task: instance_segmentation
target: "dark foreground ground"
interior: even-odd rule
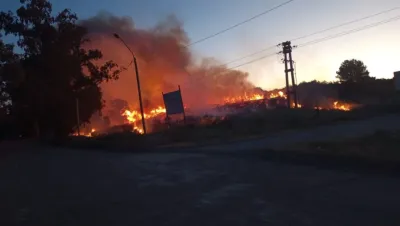
[[[311,225],[400,225],[400,178],[395,174],[373,173],[373,171],[345,170],[339,165],[335,167],[323,167],[324,163],[314,164],[299,164],[293,162],[270,159],[270,155],[250,154],[245,155],[231,154],[156,153],[148,154],[126,154],[75,151],[71,150],[39,148],[26,153],[0,154],[0,225],[54,225],[61,226],[68,225],[81,226],[98,225],[175,225]]]

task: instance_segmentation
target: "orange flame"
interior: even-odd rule
[[[141,120],[142,118],[140,112],[133,110],[134,111],[126,110],[122,113],[122,114],[130,124],[136,124],[136,122]],[[156,107],[158,108],[151,109],[148,113],[144,113],[144,119],[150,119],[166,113],[166,109],[161,106]],[[145,133],[144,132],[143,129],[137,126],[134,126],[134,130],[141,134]]]
[[[232,97],[228,97],[224,98],[224,103],[235,103],[247,101],[261,100],[265,99],[276,98],[283,98],[288,99],[285,93],[281,91],[277,91],[279,92],[271,93],[267,96],[259,94],[255,94],[249,95],[246,93],[242,96]],[[135,125],[136,123],[142,119],[140,112],[135,110],[129,111],[131,110],[125,110],[122,114],[126,119],[127,123],[134,124],[134,130],[143,135],[143,129]],[[166,113],[166,109],[162,106],[158,106],[157,108],[152,109],[149,111],[144,113],[144,119],[151,119]],[[347,104],[339,103],[337,100],[330,109],[333,109],[345,111],[351,111],[351,105]],[[302,104],[298,104],[298,108],[302,108]],[[324,108],[318,107],[320,110]],[[294,102],[293,105],[294,108]],[[93,132],[96,130],[92,131]]]
[[[262,94],[253,94],[249,95],[246,93],[242,96],[231,97],[227,97],[223,98],[224,102],[227,103],[234,103],[251,101],[267,99],[276,98],[280,97],[281,98],[287,98],[283,91],[279,91],[275,93],[270,93],[269,96],[266,96]]]
[[[126,110],[121,114],[126,117],[126,120],[130,123],[134,123],[137,121],[142,119],[140,112],[133,110],[134,111]],[[159,115],[164,114],[166,113],[166,109],[160,106],[156,108],[151,110],[147,113],[144,113],[143,115],[145,119],[148,119],[153,118]]]
[[[96,128],[95,130],[94,128],[90,130],[92,131],[88,133],[80,132],[79,136],[78,134],[78,132],[73,133],[72,136],[78,136],[92,137],[94,132],[96,132]]]
[[[256,94],[251,95],[247,95],[247,93],[246,92],[243,96],[231,97],[225,97],[224,100],[225,103],[231,103],[244,102],[249,101],[260,100],[264,99],[264,95]]]
[[[271,93],[269,97],[270,98],[279,98],[277,97],[285,98],[286,100],[287,96],[281,91],[277,92],[279,93]]]
[[[338,110],[346,111],[350,111],[351,110],[351,106],[348,104],[338,103],[340,102],[336,101],[333,104],[333,109]]]

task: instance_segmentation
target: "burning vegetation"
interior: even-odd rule
[[[226,115],[243,112],[241,110],[274,108],[281,107],[286,107],[287,103],[287,98],[283,91],[279,91],[277,92],[269,92],[264,95],[258,94],[249,95],[245,94],[243,96],[224,98],[221,104],[214,108],[216,115],[222,111],[222,116],[218,119],[224,120]],[[116,125],[112,125],[106,130],[109,132],[111,131],[120,132],[125,130],[130,131],[134,131],[140,134],[143,134],[143,130],[141,127],[141,116],[140,111],[136,110],[124,109],[120,110],[120,114],[123,118],[123,122],[120,126]],[[166,110],[162,105],[144,112],[144,117],[147,122],[156,120],[160,122],[165,122],[166,114]],[[349,111],[353,108],[350,104],[342,103],[338,101],[333,101],[329,107],[314,107],[315,109],[326,110],[332,110]],[[89,133],[84,133],[80,134],[89,137],[96,135],[97,130],[92,128]],[[201,117],[201,115],[194,113],[193,117]],[[302,104],[298,104],[298,108],[302,108]],[[200,124],[203,120],[198,120]],[[190,109],[186,108],[184,109],[188,110]]]
[[[119,17],[106,13],[101,13],[92,18],[82,21],[81,24],[88,28],[91,41],[87,47],[91,48],[95,47],[101,50],[105,59],[113,59],[120,65],[126,65],[127,70],[121,73],[118,80],[102,84],[103,99],[105,100],[105,106],[100,116],[92,117],[91,128],[95,128],[93,131],[89,130],[86,134],[94,134],[97,130],[104,131],[119,125],[128,124],[132,125],[133,130],[139,133],[143,133],[141,126],[141,115],[139,111],[136,84],[135,73],[132,67],[132,55],[121,42],[113,37],[113,33],[119,34],[134,53],[137,59],[140,76],[142,90],[144,113],[144,119],[149,120],[156,119],[161,121],[165,119],[165,110],[161,93],[176,90],[179,84],[182,89],[183,101],[191,115],[202,116],[207,111],[216,112],[213,106],[218,105],[219,110],[225,106],[231,106],[229,111],[218,111],[223,114],[234,113],[231,109],[250,106],[256,102],[258,107],[271,108],[287,105],[287,95],[281,90],[268,92],[254,86],[248,79],[248,74],[242,71],[229,69],[213,59],[204,59],[199,63],[195,63],[195,58],[187,47],[189,40],[183,28],[183,24],[173,16],[169,17],[152,28],[146,29],[137,28],[130,17]],[[334,109],[347,111],[351,109],[350,105],[342,104],[337,101],[333,101],[324,107],[314,106],[323,109]]]

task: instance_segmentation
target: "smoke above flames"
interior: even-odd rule
[[[184,104],[190,108],[202,108],[208,105],[222,103],[225,97],[242,95],[253,91],[255,86],[249,82],[247,73],[237,70],[230,70],[225,66],[221,66],[219,62],[214,59],[206,58],[199,63],[195,63],[194,57],[190,49],[186,47],[190,41],[183,27],[183,23],[174,16],[170,16],[161,21],[153,27],[145,29],[136,27],[132,18],[115,16],[109,13],[102,12],[93,17],[79,22],[84,26],[88,28],[90,41],[88,48],[95,48],[102,51],[104,60],[113,60],[119,65],[128,68],[120,76],[119,80],[102,84],[103,93],[107,108],[111,100],[118,99],[125,100],[131,109],[138,109],[137,83],[132,62],[132,55],[122,42],[114,37],[112,33],[117,33],[126,43],[136,56],[138,64],[142,94],[145,109],[154,108],[163,104],[162,93],[169,92],[178,89],[178,84],[181,88]]]

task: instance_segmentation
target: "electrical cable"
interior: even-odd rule
[[[220,31],[213,34],[200,39],[189,44],[185,47],[189,47],[194,45],[212,38],[224,33],[235,28],[240,26],[253,20],[259,17],[278,9],[294,1],[295,0],[290,0],[274,7],[265,11],[250,18],[238,23]]]
[[[292,39],[291,40],[291,41],[295,41],[303,39],[314,35],[318,34],[335,29],[341,27],[352,24],[358,22],[375,17],[380,15],[394,11],[400,9],[400,7],[396,7],[386,10],[370,15],[360,18],[350,21],[337,25],[318,31],[305,35]]]
[[[400,15],[398,15],[398,16],[390,18],[386,20],[381,21],[367,25],[361,27],[336,34],[328,36],[323,38],[317,39],[298,45],[297,48],[299,48],[318,43],[347,35],[364,30],[382,25],[391,22],[398,20],[400,20]],[[242,66],[256,62],[263,59],[267,58],[276,54],[275,52],[274,54],[272,54],[266,55],[261,57],[233,67],[227,69],[235,69]]]
[[[292,39],[291,40],[291,41],[295,41],[299,40],[318,34],[338,28],[368,19],[400,9],[400,7],[395,7],[390,9],[389,9],[373,14],[360,18],[343,23],[321,30],[305,35]],[[268,47],[249,54],[235,59],[223,64],[224,65],[228,65],[233,63],[247,58],[258,54],[274,48],[277,46],[275,45]]]
[[[340,37],[354,33],[372,28],[389,23],[390,22],[396,21],[400,19],[400,15],[398,15],[398,16],[390,18],[386,20],[381,21],[367,25],[363,26],[359,28],[353,29],[347,31],[332,35],[324,37],[324,38],[317,39],[301,44],[297,45],[297,48],[305,47],[306,46],[319,43],[325,41]]]
[[[260,60],[276,55],[278,53],[274,53],[272,54],[266,55],[259,58],[257,58],[253,60],[247,62],[233,67],[227,68],[227,70],[230,70],[235,69],[242,66],[247,65]]]

